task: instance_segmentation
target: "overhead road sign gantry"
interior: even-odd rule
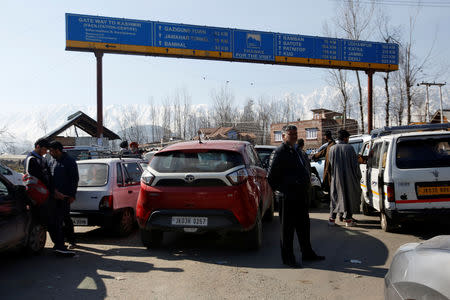
[[[116,53],[221,60],[260,63],[329,68],[380,71],[388,72],[398,70],[398,45],[393,43],[382,43],[300,35],[214,27],[106,17],[74,14],[67,13],[66,18],[66,50],[79,51],[101,51],[107,53]]]

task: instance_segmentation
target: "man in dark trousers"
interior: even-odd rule
[[[25,172],[37,178],[48,188],[51,193],[52,190],[52,181],[50,169],[47,163],[47,160],[43,157],[47,152],[50,144],[47,139],[40,138],[35,143],[35,147],[33,151],[29,153],[24,162],[24,168]],[[48,201],[42,204],[38,207],[33,207],[33,212],[37,218],[40,224],[47,225],[48,219]]]
[[[268,180],[272,188],[285,194],[281,201],[282,210],[281,223],[281,254],[283,263],[291,267],[301,267],[295,260],[293,249],[294,232],[296,230],[302,253],[302,260],[307,261],[322,260],[326,257],[317,255],[313,250],[310,241],[310,222],[308,210],[307,195],[307,190],[310,183],[309,173],[306,168],[306,163],[301,155],[296,151],[295,146],[297,139],[297,127],[293,125],[285,125],[282,130],[282,137],[284,142],[276,149],[273,160],[268,172]]]
[[[75,199],[79,179],[78,168],[75,160],[64,151],[61,143],[57,141],[51,142],[49,147],[50,153],[54,159],[51,164],[51,168],[53,176],[54,192],[54,196],[51,200],[50,205],[50,214],[49,233],[55,245],[55,250],[56,252],[65,256],[72,256],[76,253],[65,248],[64,239],[64,231],[63,227],[64,221],[68,222],[70,211],[70,205]],[[65,224],[71,226],[72,230],[71,234],[67,237],[74,239],[73,228],[73,224]],[[69,242],[74,244],[75,241],[69,239]]]

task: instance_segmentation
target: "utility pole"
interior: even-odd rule
[[[427,82],[423,82],[419,84],[416,85],[425,85],[426,87],[426,94],[427,98],[426,103],[426,119],[428,123],[429,121],[429,99],[428,88],[431,86],[439,86],[440,96],[440,115],[441,123],[443,123],[443,115],[442,96],[442,92],[441,90],[442,86],[446,85],[446,82],[442,83],[437,83],[435,82],[431,83]]]

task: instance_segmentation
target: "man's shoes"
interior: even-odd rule
[[[344,221],[343,215],[339,215],[339,219],[341,223],[342,222]]]
[[[66,249],[68,248],[62,247],[60,248],[55,248],[54,250],[56,254],[62,256],[67,257],[71,257],[75,256],[76,253],[73,251]]]
[[[331,218],[329,218],[328,223],[329,226],[336,226],[335,219]]]
[[[297,269],[302,268],[302,265],[298,263],[294,260],[292,261],[287,261],[283,262],[283,264],[291,268],[293,268]]]
[[[302,255],[302,260],[305,261],[316,261],[325,260],[325,256],[321,256],[316,254],[317,253],[311,253],[313,254]]]
[[[356,222],[354,221],[352,220],[354,219],[346,219],[345,221],[346,227],[352,227],[356,226]]]

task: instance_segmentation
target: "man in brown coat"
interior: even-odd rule
[[[336,144],[332,137],[331,131],[326,131],[325,134],[326,141],[328,142],[328,146],[319,152],[318,152],[311,156],[313,160],[317,160],[320,158],[325,157],[325,165],[324,169],[322,186],[324,190],[325,190],[328,194],[330,190],[331,178],[331,172],[330,168],[328,155],[329,155],[330,148]]]

